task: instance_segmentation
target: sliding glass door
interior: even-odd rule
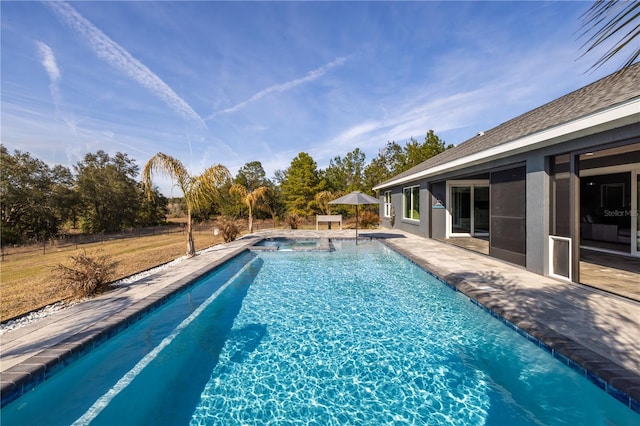
[[[451,188],[451,194],[453,203],[451,211],[452,222],[451,225],[451,232],[457,234],[471,234],[471,188],[467,186],[455,186]]]
[[[448,236],[489,236],[489,188],[488,181],[452,181],[448,183],[448,200],[447,204],[448,208]]]

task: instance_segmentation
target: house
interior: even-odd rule
[[[580,283],[580,250],[597,250],[631,258],[640,256],[640,64],[635,64],[484,132],[374,187],[380,193],[382,226],[401,230],[428,238],[454,242],[458,239],[476,240],[486,244],[486,254],[524,267],[529,271]]]

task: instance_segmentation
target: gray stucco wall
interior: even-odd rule
[[[551,198],[547,158],[541,153],[537,153],[528,158],[526,165],[526,232],[527,236],[526,245],[526,269],[539,274],[548,274],[548,247],[550,202]]]
[[[382,216],[384,213],[384,206],[381,204],[381,225],[386,228],[393,229],[397,229],[424,237],[428,237],[429,209],[428,201],[429,197],[425,182],[420,182],[394,187],[381,191],[381,203],[384,203],[384,193],[388,190],[392,190],[392,203],[395,213],[395,219],[392,224],[390,219]],[[419,184],[420,188],[420,221],[405,219],[403,218],[404,212],[404,202],[403,189],[408,186],[413,186]]]
[[[430,228],[431,238],[440,239],[444,239],[446,236],[446,183],[445,181],[433,183],[431,186],[430,208],[431,212],[431,221]]]

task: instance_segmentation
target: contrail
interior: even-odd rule
[[[114,67],[122,71],[131,78],[149,90],[175,111],[199,122],[206,127],[204,120],[179,96],[163,81],[148,68],[129,53],[121,46],[116,43],[81,15],[71,6],[65,2],[53,1],[45,1],[45,5],[49,6],[62,21],[80,35],[81,39],[91,48],[98,57]]]
[[[339,57],[333,61],[308,73],[304,77],[280,84],[271,86],[255,94],[248,99],[236,105],[214,113],[205,119],[209,120],[217,116],[223,114],[235,112],[243,108],[247,105],[257,101],[266,96],[273,93],[284,92],[292,88],[308,82],[314,81],[324,75],[331,69],[341,65],[346,62],[347,58],[345,57]]]
[[[57,84],[61,76],[53,51],[48,45],[40,41],[36,41],[36,44],[41,63],[49,77],[51,94],[57,110],[59,108],[60,100],[60,92]]]
[[[48,45],[40,41],[36,41],[36,46],[37,46],[39,55],[43,66],[47,72],[52,83],[57,82],[60,78],[60,72],[56,62],[56,60],[52,50]]]

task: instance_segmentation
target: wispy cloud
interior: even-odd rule
[[[60,80],[61,76],[53,51],[48,45],[40,41],[36,41],[37,52],[42,65],[49,76],[50,84],[50,89],[52,97],[57,108],[59,107],[60,101],[60,94],[58,86],[58,81]]]
[[[381,98],[379,107],[372,99],[371,104],[379,108],[383,113],[362,117],[361,121],[338,130],[333,137],[315,146],[319,158],[329,158],[336,149],[348,151],[358,147],[374,155],[387,141],[394,140],[400,143],[414,136],[420,142],[428,130],[432,129],[448,143],[458,144],[472,137],[479,131],[485,131],[505,121],[577,88],[575,78],[581,78],[579,69],[572,67],[572,45],[560,45],[556,44],[552,50],[548,46],[532,47],[526,55],[511,53],[495,58],[489,63],[482,62],[470,55],[465,56],[465,66],[461,67],[459,62],[460,52],[452,52],[440,57],[439,65],[430,69],[436,77],[429,81],[413,86],[408,90],[397,88],[398,93]],[[566,80],[561,77],[568,74],[568,70],[572,70],[571,78]]]
[[[312,154],[319,164],[327,163],[337,152],[348,152],[356,148],[363,150],[369,159],[374,157],[387,141],[395,141],[402,144],[412,137],[421,142],[428,130],[433,130],[440,136],[446,132],[463,128],[474,122],[479,114],[487,108],[486,97],[501,99],[496,95],[499,89],[492,88],[484,90],[461,91],[456,93],[439,93],[435,89],[425,86],[423,92],[428,94],[417,98],[407,99],[403,97],[393,100],[390,108],[391,114],[386,113],[379,117],[371,118],[342,130],[333,137],[322,143],[318,143],[312,150]],[[460,142],[460,140],[451,141],[446,142]]]
[[[57,82],[60,78],[60,72],[58,67],[56,61],[54,54],[51,48],[46,44],[37,40],[36,43],[41,62],[43,66],[47,72],[52,83]]]
[[[361,123],[349,128],[341,133],[333,139],[333,142],[350,141],[357,139],[379,129],[383,126],[382,122],[378,121],[366,121],[368,122]]]
[[[274,85],[260,91],[252,96],[248,99],[229,108],[215,112],[206,119],[209,120],[219,115],[236,112],[246,106],[274,93],[281,93],[303,84],[317,80],[332,69],[343,64],[347,61],[347,57],[338,57],[333,61],[307,73],[304,77],[280,84]]]
[[[84,42],[90,47],[99,58],[105,61],[110,65],[122,71],[162,100],[175,111],[206,126],[201,117],[193,110],[189,104],[173,91],[170,87],[148,68],[122,47],[111,39],[76,11],[73,7],[66,3],[57,1],[53,2],[45,2],[63,22],[79,34]]]
[[[61,93],[59,87],[59,82],[61,78],[61,73],[58,67],[54,53],[50,46],[45,43],[40,41],[36,41],[37,52],[42,65],[47,73],[50,81],[49,89],[55,106],[57,119],[75,133],[77,129],[77,120],[65,110]]]

